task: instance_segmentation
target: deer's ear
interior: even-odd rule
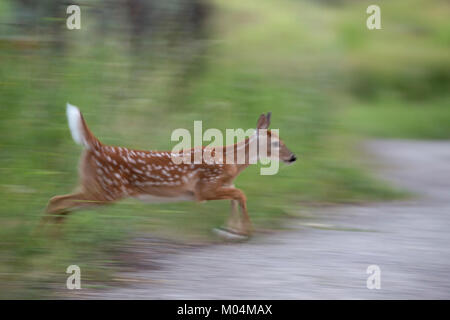
[[[264,129],[268,127],[265,127],[266,121],[266,116],[263,114],[261,114],[257,122],[257,129]]]
[[[271,112],[268,112],[266,116],[267,126],[268,127],[270,126],[271,118]]]
[[[269,127],[270,123],[271,112],[268,112],[267,115],[263,114],[259,117],[257,124],[257,129],[266,129]]]

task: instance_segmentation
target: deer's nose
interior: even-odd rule
[[[290,157],[289,162],[294,162],[298,159],[297,158],[294,154]]]

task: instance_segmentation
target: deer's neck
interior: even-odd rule
[[[258,141],[256,131],[254,134],[246,139],[235,144],[223,147],[223,151],[224,159],[225,163],[230,163],[230,160],[241,170],[245,169],[248,166],[257,162],[257,145]]]

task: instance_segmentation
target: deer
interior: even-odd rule
[[[234,186],[234,181],[241,172],[250,165],[249,152],[251,143],[257,143],[259,139],[258,133],[264,129],[267,133],[267,158],[276,154],[277,158],[285,163],[290,164],[296,161],[296,157],[274,131],[267,130],[270,124],[271,113],[261,114],[257,122],[255,133],[251,136],[232,145],[213,147],[212,154],[220,151],[224,159],[231,152],[236,155],[238,149],[245,149],[245,161],[241,163],[210,162],[192,163],[175,163],[172,152],[164,151],[138,150],[103,144],[97,139],[88,127],[79,109],[68,103],[66,109],[68,123],[73,140],[84,148],[79,163],[79,185],[74,193],[52,197],[49,201],[46,209],[45,222],[49,219],[59,224],[73,211],[103,205],[111,204],[125,198],[133,198],[150,202],[193,201],[202,202],[212,200],[231,200],[231,212],[223,231],[240,236],[249,237],[253,231],[247,208],[247,200],[244,192]],[[187,153],[193,156],[197,152],[204,152],[206,147],[193,147]]]

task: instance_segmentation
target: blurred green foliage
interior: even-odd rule
[[[272,128],[279,128],[282,139],[300,158],[293,166],[283,166],[277,176],[259,176],[258,166],[251,167],[238,178],[236,185],[247,193],[250,215],[257,229],[278,227],[280,218],[297,214],[305,204],[327,202],[357,202],[397,198],[403,194],[373,179],[359,163],[361,156],[357,147],[360,136],[449,139],[450,135],[450,111],[448,107],[450,26],[448,21],[449,5],[447,1],[378,1],[382,11],[382,30],[368,31],[365,25],[367,1],[323,1],[215,0],[204,27],[207,32],[175,44],[167,41],[167,32],[141,36],[148,40],[135,49],[125,21],[118,18],[116,27],[107,35],[90,31],[96,23],[95,7],[82,7],[82,29],[78,31],[59,30],[57,40],[49,39],[35,31],[25,37],[3,33],[0,39],[0,268],[0,297],[21,298],[47,297],[64,290],[67,265],[78,264],[83,272],[83,286],[108,281],[115,264],[109,262],[117,247],[131,236],[144,232],[185,241],[212,241],[211,228],[222,224],[229,212],[229,202],[159,204],[151,205],[129,200],[105,208],[74,213],[68,220],[60,237],[54,238],[35,229],[49,198],[54,195],[68,193],[76,186],[78,161],[81,150],[71,139],[65,116],[65,105],[67,101],[80,107],[91,130],[105,143],[145,149],[172,149],[170,135],[175,128],[193,129],[193,120],[203,120],[203,128],[252,128],[260,112],[273,111]],[[0,5],[0,19],[9,21],[14,14],[12,2],[2,1]],[[63,48],[51,44],[64,39]]]

